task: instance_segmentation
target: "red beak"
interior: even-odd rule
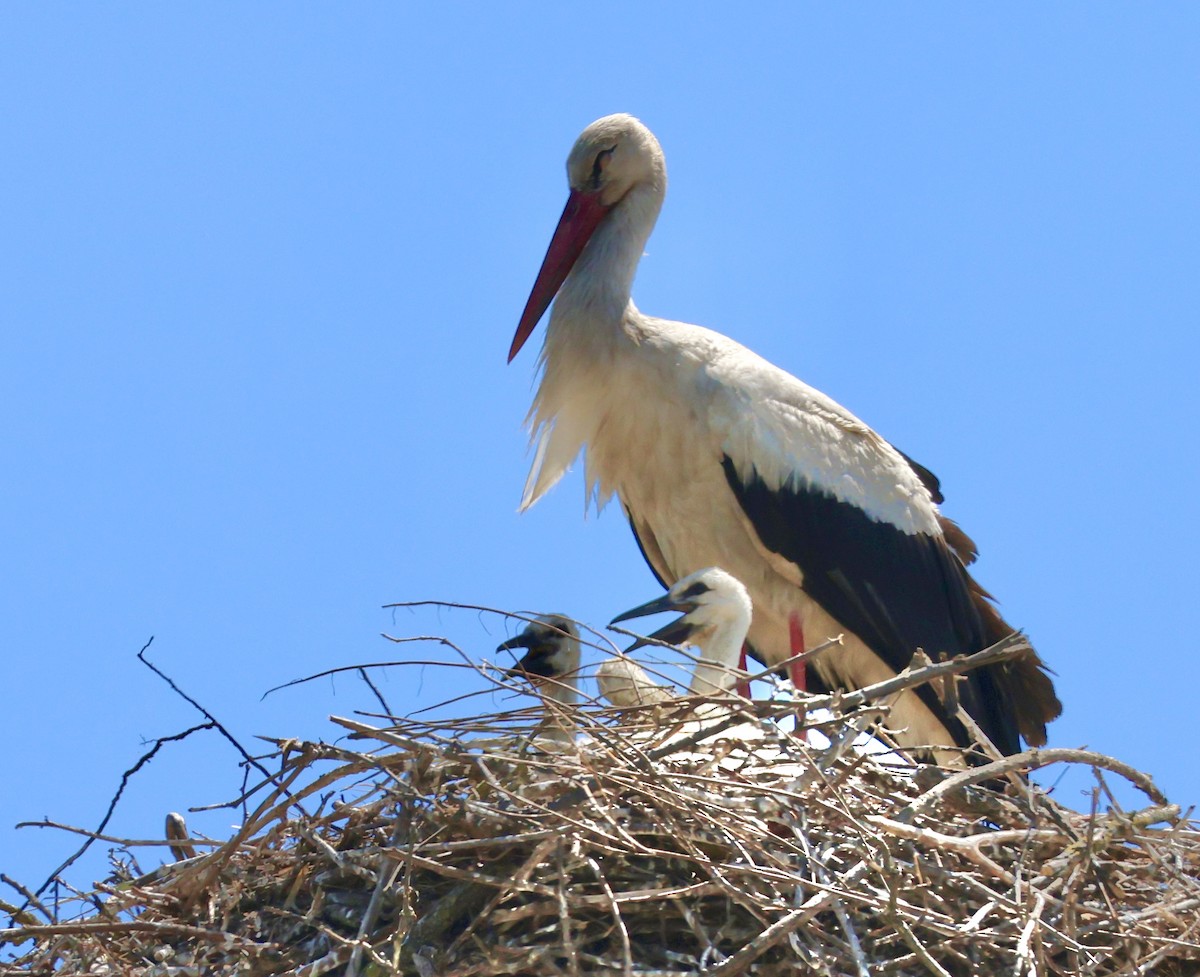
[[[523,312],[508,354],[508,363],[516,356],[543,315],[602,219],[610,208],[602,203],[598,192],[572,189],[551,241]]]

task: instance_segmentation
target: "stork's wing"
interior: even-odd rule
[[[936,660],[981,650],[989,644],[966,571],[940,535],[904,532],[891,524],[874,520],[854,505],[840,501],[813,486],[789,485],[770,490],[754,469],[744,478],[727,455],[723,462],[727,480],[764,546],[800,567],[806,592],[840,623],[853,632],[895,672],[908,666],[918,646]],[[987,669],[970,673],[959,693],[965,707],[1000,749],[1009,754],[1019,750],[1018,729]],[[946,712],[929,686],[917,692],[939,718]],[[951,716],[945,724],[966,745],[965,734]]]
[[[941,495],[935,478],[834,402],[782,371],[755,371],[755,388],[725,383],[718,388],[744,399],[726,405],[722,463],[726,480],[762,545],[800,568],[806,593],[896,672],[908,666],[918,646],[935,660],[978,651],[997,640],[992,625],[1006,627],[992,609],[986,623],[978,605],[987,598],[971,577],[946,536],[946,523],[933,501]],[[969,674],[960,687],[960,701],[998,747],[1008,753],[1019,749],[1018,725],[1001,672],[984,668]],[[946,711],[928,686],[917,694],[941,718]],[[952,717],[945,717],[956,738],[966,734]]]
[[[969,566],[977,558],[977,548],[973,540],[952,520],[939,513],[938,522],[948,544],[965,566]],[[933,502],[940,505],[944,500],[940,487],[940,481],[935,474],[892,444],[893,449],[906,461],[928,491]]]
[[[892,449],[896,451],[908,464],[929,492],[933,502],[940,504],[945,500],[940,490],[940,481],[936,475],[904,452],[892,445]]]

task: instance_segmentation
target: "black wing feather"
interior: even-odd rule
[[[649,527],[644,525],[640,527],[627,507],[625,511],[639,551],[658,583],[666,590],[673,586],[674,580],[669,583],[664,579],[667,569],[657,541]],[[651,558],[651,551],[663,561],[661,566]]]
[[[898,672],[910,663],[915,649],[921,647],[933,660],[980,651],[989,644],[983,622],[973,600],[967,571],[941,538],[922,533],[910,534],[889,523],[877,521],[858,508],[810,486],[789,484],[778,490],[768,488],[755,469],[745,481],[727,455],[722,461],[727,481],[764,546],[798,565],[804,576],[804,590],[841,624],[854,633],[891,668]],[[963,705],[1000,750],[1007,754],[1017,752],[1019,741],[1015,723],[1002,707],[992,675],[985,669],[969,673],[959,689]],[[926,685],[915,691],[962,745],[970,744],[965,730],[943,707],[933,689]]]
[[[945,501],[940,488],[940,481],[935,474],[893,445],[891,447],[904,459],[928,491],[934,503],[940,504]]]

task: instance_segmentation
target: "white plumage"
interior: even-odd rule
[[[639,663],[623,655],[608,657],[597,667],[596,678],[601,697],[611,705],[621,710],[650,705],[664,704],[675,699],[673,691],[657,683]]]

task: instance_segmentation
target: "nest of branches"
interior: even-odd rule
[[[90,911],[68,921],[49,917],[34,899],[0,937],[21,949],[11,973],[178,975],[225,974],[626,974],[1200,974],[1200,833],[1140,774],[1109,757],[1073,750],[1038,750],[957,771],[918,765],[863,741],[896,689],[970,667],[959,662],[928,666],[852,695],[761,701],[694,699],[622,712],[592,704],[564,707],[548,700],[536,708],[454,721],[332,719],[344,736],[339,745],[281,740],[257,795],[263,797],[234,836],[220,843],[175,838],[176,860],[148,874],[117,879],[87,895]],[[1089,764],[1096,772],[1096,809],[1082,814],[1061,806],[1025,778],[1027,771],[1057,763]],[[1147,808],[1124,812],[1108,794],[1105,777],[1130,779],[1148,798]]]

